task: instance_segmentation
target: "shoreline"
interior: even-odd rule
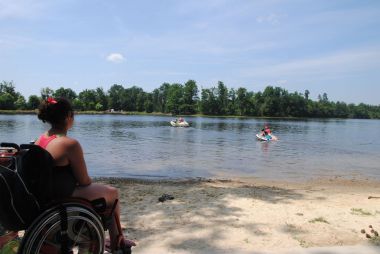
[[[174,115],[170,113],[152,112],[152,113],[133,111],[114,112],[100,111],[75,111],[75,114],[82,115],[124,115],[129,116],[127,115],[135,116],[139,115],[144,116],[162,116],[169,117],[167,116],[174,117],[194,117],[217,118],[228,118],[251,119],[278,119],[301,120],[305,120],[309,119],[316,120],[321,119],[325,120],[327,119],[332,120],[336,119],[341,120],[347,120],[351,119],[362,120],[379,120],[379,118],[347,118],[325,117],[294,117],[290,116],[286,117],[270,116],[253,116],[231,115],[214,115],[194,114],[188,115],[182,114]],[[0,110],[0,115],[33,115],[37,114],[37,109],[35,110]]]
[[[316,247],[359,245],[380,245],[380,238],[374,238],[369,241],[361,231],[363,229],[370,233],[369,225],[380,231],[380,191],[380,182],[362,179],[318,179],[302,182],[275,181],[251,178],[225,179],[148,180],[120,178],[96,178],[95,181],[113,185],[119,189],[121,205],[121,219],[128,237],[137,241],[138,245],[133,253],[251,253],[255,251],[280,251],[292,249],[299,250]],[[172,195],[175,199],[162,202],[157,200],[164,194]]]
[[[371,179],[366,176],[346,176],[335,175],[331,176],[323,176],[311,178],[305,178],[279,179],[263,178],[250,176],[234,177],[223,176],[217,177],[164,177],[160,178],[154,177],[139,178],[135,177],[113,176],[93,176],[92,179],[97,182],[124,183],[140,183],[144,184],[167,183],[190,183],[213,182],[217,181],[222,182],[241,182],[261,184],[273,184],[277,185],[290,184],[325,184],[333,182],[337,184],[344,184],[348,182],[352,184],[359,183],[364,183],[369,184],[380,185],[380,179]]]

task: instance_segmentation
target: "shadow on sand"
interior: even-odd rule
[[[149,248],[150,243],[157,242],[157,237],[162,237],[162,241],[170,250],[197,253],[204,253],[204,249],[213,250],[213,253],[232,253],[233,251],[226,240],[224,247],[220,247],[220,243],[226,239],[226,228],[246,230],[257,236],[264,236],[268,234],[260,229],[266,225],[254,219],[249,223],[240,221],[241,216],[247,216],[246,211],[226,200],[237,200],[242,198],[254,204],[258,200],[273,204],[285,204],[297,199],[302,199],[303,195],[292,190],[275,187],[250,185],[246,184],[226,184],[222,181],[199,180],[181,181],[167,181],[155,182],[108,179],[104,181],[120,188],[124,192],[121,192],[122,207],[128,207],[122,211],[122,220],[128,222],[127,234],[145,245],[141,248]],[[174,196],[174,200],[158,203],[158,199],[164,192]]]

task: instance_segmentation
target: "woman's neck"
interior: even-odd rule
[[[50,136],[55,135],[66,136],[67,134],[67,129],[60,129],[52,127],[48,132],[49,137]]]

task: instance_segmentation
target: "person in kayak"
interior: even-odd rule
[[[100,198],[104,198],[108,206],[112,206],[118,197],[118,190],[111,186],[95,183],[93,183],[88,173],[81,145],[77,140],[67,136],[68,129],[71,129],[74,123],[74,111],[70,102],[63,98],[55,99],[49,98],[40,104],[38,111],[38,118],[44,122],[50,123],[51,127],[48,131],[44,133],[36,140],[35,144],[45,149],[50,153],[54,160],[55,165],[53,175],[53,179],[55,188],[54,192],[58,198],[76,197],[86,199],[91,201]],[[122,246],[135,245],[130,241],[125,239],[122,232],[119,232],[118,227],[120,223],[119,217],[120,213],[119,202],[117,202],[117,206],[115,210],[115,215],[109,228],[110,240],[110,247],[113,251]]]
[[[269,125],[266,124],[262,130],[263,131],[265,135],[270,135],[272,132],[270,128],[269,129]]]
[[[265,124],[264,128],[261,131],[261,135],[268,140],[277,140],[279,139],[275,136],[273,134],[268,124]]]
[[[272,139],[271,133],[272,133],[268,125],[266,124],[262,130],[261,131],[261,135],[267,139],[268,140]]]

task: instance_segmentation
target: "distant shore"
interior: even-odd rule
[[[230,115],[206,115],[202,114],[182,115],[174,115],[170,113],[152,112],[152,113],[133,111],[112,111],[114,112],[106,111],[75,111],[75,114],[84,115],[136,115],[159,116],[168,116],[175,117],[180,116],[187,117],[185,116],[192,117],[207,117],[214,118],[212,117],[234,118],[264,118],[262,119],[268,118],[272,118],[274,119],[279,117],[257,117],[250,116]],[[37,110],[0,110],[0,114],[14,115],[21,114],[19,115],[26,114],[37,114]],[[281,118],[285,119],[286,117],[280,117]],[[294,118],[292,117],[288,117],[286,118]]]
[[[354,118],[318,118],[296,117],[274,117],[270,116],[266,117],[252,116],[230,115],[206,115],[202,114],[182,115],[174,115],[170,113],[152,112],[152,113],[133,111],[116,111],[112,112],[106,111],[75,111],[75,114],[82,115],[136,115],[157,116],[161,116],[180,117],[178,116],[187,117],[196,117],[219,118],[240,118],[245,119],[243,118],[266,119],[343,119],[341,120],[348,119],[356,119]],[[7,115],[30,115],[37,114],[37,110],[0,110],[0,114]],[[368,120],[370,119],[365,119]]]
[[[379,237],[368,240],[361,230],[363,229],[371,235],[369,225],[380,232],[380,183],[367,180],[321,179],[299,183],[291,183],[283,181],[271,181],[249,178],[244,179],[220,180],[205,179],[156,181],[104,178],[96,180],[118,187],[120,194],[122,213],[122,220],[128,236],[139,243],[133,253],[252,253],[252,251],[276,251],[324,246],[380,244]],[[175,199],[162,202],[157,200],[164,194],[172,195]]]

